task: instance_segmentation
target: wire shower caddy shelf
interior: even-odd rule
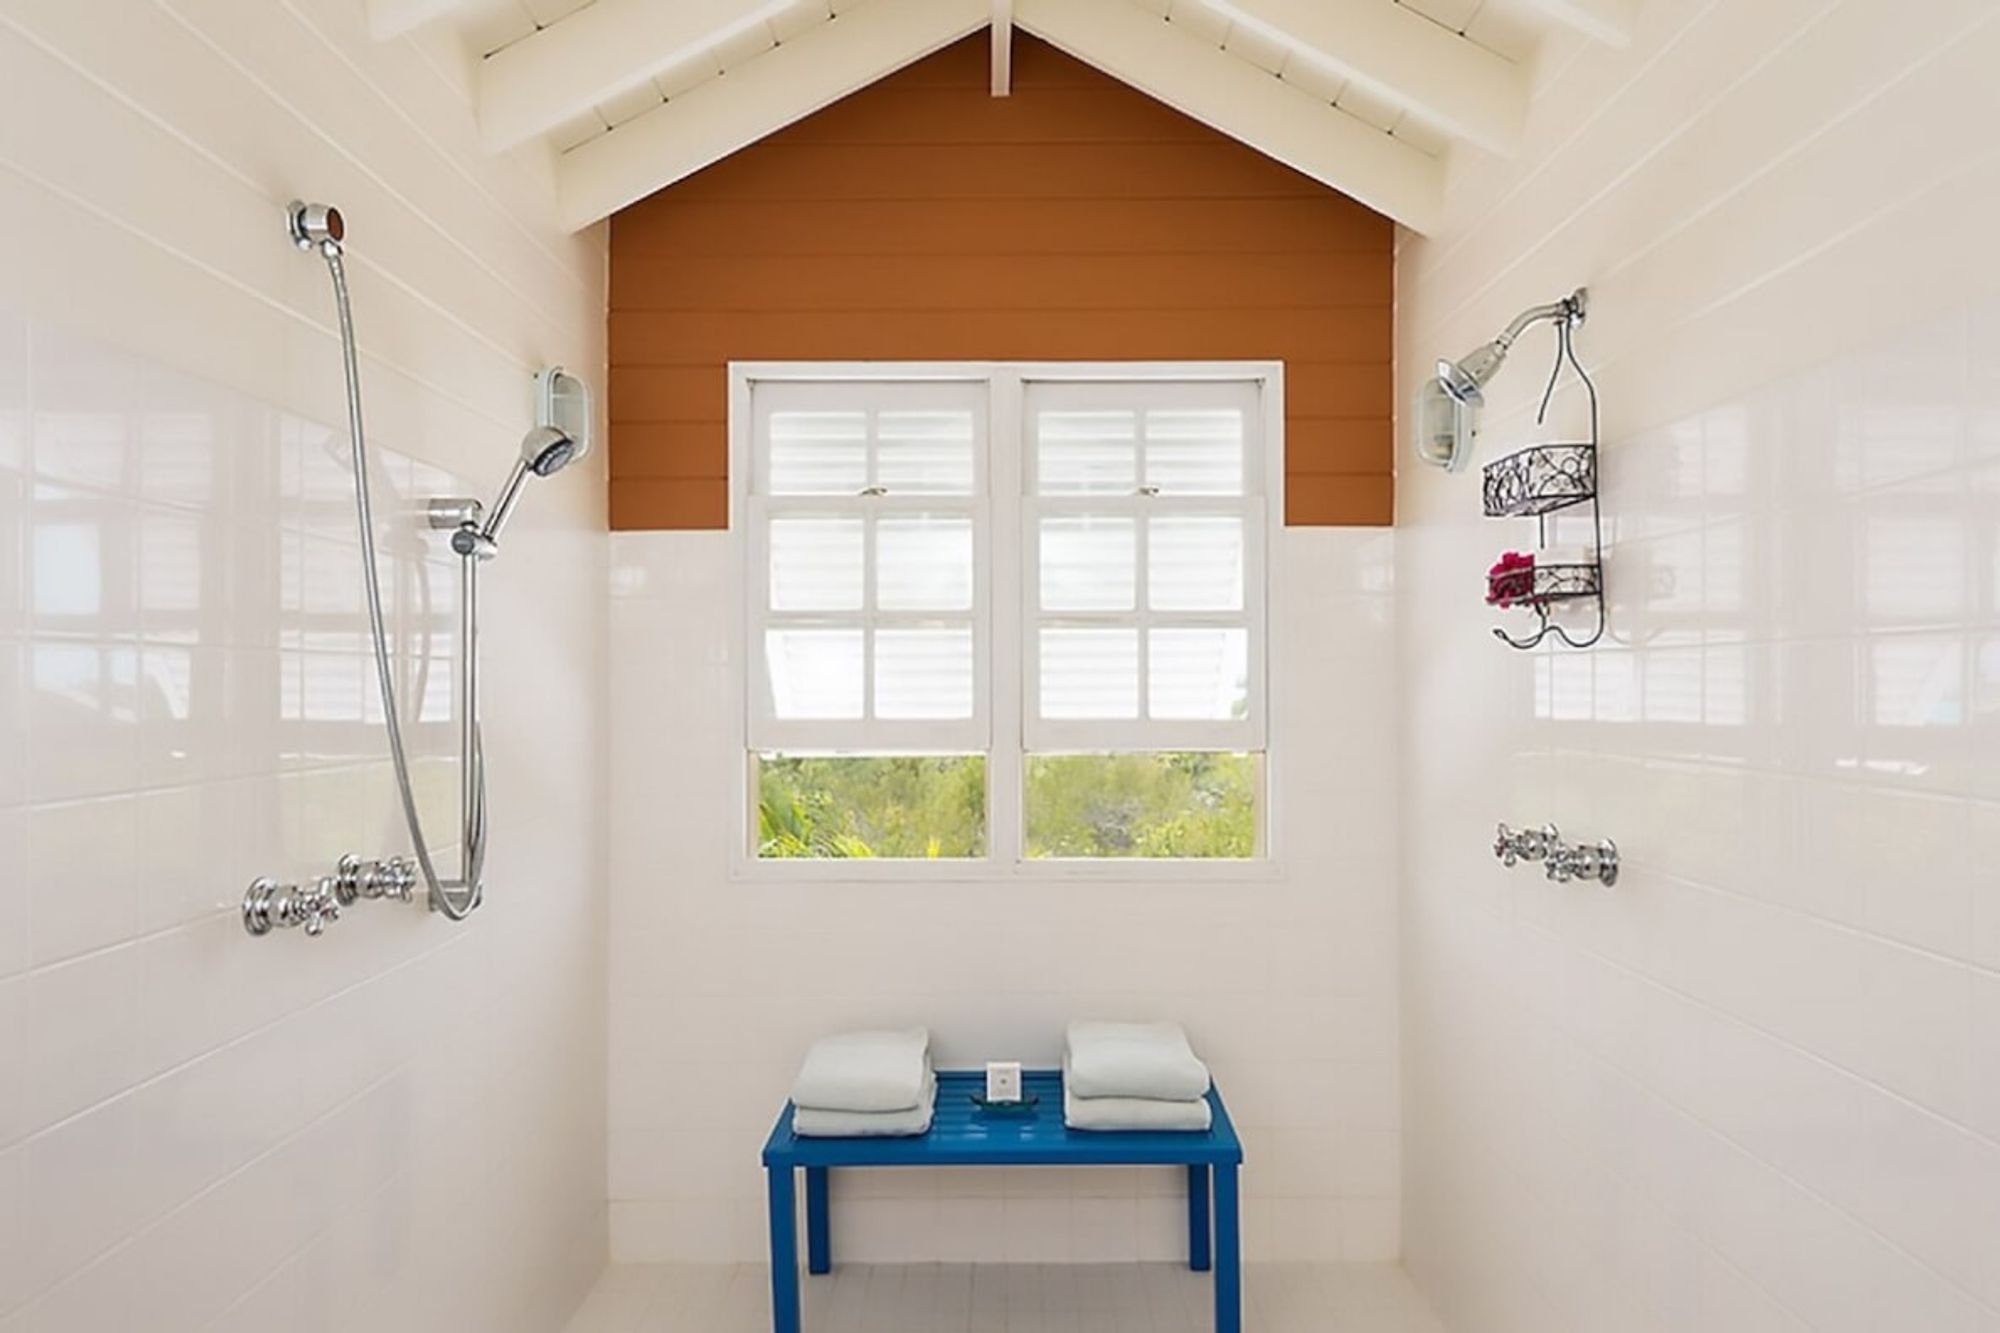
[[[1604,591],[1602,526],[1599,502],[1599,405],[1596,387],[1575,356],[1572,333],[1575,317],[1557,320],[1558,352],[1537,420],[1542,421],[1566,365],[1585,388],[1589,409],[1589,439],[1527,446],[1483,467],[1483,513],[1491,518],[1535,518],[1539,548],[1546,548],[1549,516],[1580,506],[1590,507],[1591,537],[1588,559],[1499,568],[1489,574],[1488,601],[1502,609],[1524,608],[1535,614],[1538,624],[1533,632],[1519,638],[1496,626],[1492,632],[1501,641],[1518,650],[1534,649],[1551,636],[1573,649],[1589,648],[1602,639],[1609,621]],[[1595,604],[1595,626],[1580,638],[1555,618],[1556,607],[1583,603]]]

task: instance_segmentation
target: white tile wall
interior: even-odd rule
[[[1405,468],[1399,484],[1398,619],[1404,663],[1404,886],[1407,1261],[1451,1327],[1468,1330],[2000,1330],[2000,1123],[1995,1117],[2000,918],[2000,270],[1988,241],[2000,219],[2000,156],[1962,144],[1957,127],[1989,121],[2000,18],[1991,4],[1808,0],[1738,5],[1649,0],[1631,51],[1594,51],[1554,76],[1537,102],[1529,149],[1514,163],[1467,164],[1449,228],[1399,256],[1399,338],[1405,390],[1423,365],[1486,339],[1517,309],[1589,282],[1595,303],[1579,343],[1603,390],[1612,636],[1590,653],[1514,654],[1489,639],[1479,582],[1493,556],[1532,534],[1479,518],[1478,479]],[[1504,818],[1619,840],[1627,868],[1615,892],[1557,886],[1490,860],[1491,824]],[[1529,439],[1549,342],[1528,336],[1495,389],[1484,458]]]
[[[604,1259],[602,1033],[603,478],[600,464],[538,488],[489,580],[487,732],[495,825],[487,910],[468,928],[381,903],[358,908],[321,939],[245,937],[235,905],[251,876],[322,874],[339,852],[401,850],[362,619],[338,360],[325,270],[285,241],[281,207],[296,192],[327,197],[345,208],[376,455],[377,515],[433,822],[450,823],[454,578],[416,523],[421,496],[494,486],[529,418],[529,372],[545,358],[602,374],[603,244],[555,232],[538,163],[480,159],[458,71],[427,44],[372,45],[346,0],[190,0],[104,8],[21,0],[0,13],[0,233],[0,704],[0,1215],[0,1331],[353,1328],[548,1331],[581,1297]]]
[[[1199,884],[776,884],[731,881],[726,866],[741,726],[715,703],[732,694],[730,535],[616,533],[612,541],[613,891],[610,1180],[614,1254],[627,1261],[753,1261],[766,1250],[758,1151],[812,1037],[849,1025],[922,1022],[931,1026],[943,1065],[975,1066],[992,1057],[1056,1064],[1065,1020],[1082,1014],[1160,1014],[1182,1019],[1214,1069],[1246,1141],[1245,1252],[1268,1260],[1393,1259],[1399,1232],[1395,961],[1394,718],[1389,534],[1356,530],[1286,530],[1278,545],[1286,601],[1274,654],[1282,662],[1274,757],[1285,870],[1281,879]],[[834,1196],[841,1251],[858,1260],[1098,1261],[1175,1257],[1184,1249],[1181,1179],[1175,1172],[860,1173]]]

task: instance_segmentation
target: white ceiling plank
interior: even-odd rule
[[[1292,50],[1301,58],[1328,68],[1449,135],[1505,156],[1518,149],[1530,99],[1526,71],[1393,0],[1206,0],[1235,23]]]
[[[1433,230],[1442,218],[1444,176],[1442,163],[1338,110],[1124,0],[1015,0],[1015,24],[1074,56],[1421,233]]]
[[[1621,48],[1630,45],[1637,22],[1639,0],[1524,0],[1529,6],[1550,18],[1600,43]]]
[[[1011,64],[1013,7],[1012,0],[992,0],[991,33],[991,92],[993,97],[1008,97],[1011,92]]]
[[[367,0],[367,17],[370,36],[377,41],[388,41],[404,35],[425,24],[448,15],[451,11],[464,7],[470,0]]]
[[[868,0],[798,37],[562,156],[557,169],[560,220],[566,228],[577,231],[664,187],[989,24],[991,0]]]
[[[503,151],[570,120],[595,104],[604,102],[769,20],[796,0],[602,0],[486,58],[479,73],[478,110],[482,141],[489,151]]]

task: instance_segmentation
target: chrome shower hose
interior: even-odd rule
[[[383,704],[387,736],[404,816],[432,907],[454,921],[467,919],[483,900],[483,865],[486,837],[486,790],[483,752],[473,698],[462,700],[463,724],[469,731],[472,768],[469,808],[465,813],[461,879],[453,882],[439,876],[416,802],[398,707],[381,593],[362,410],[357,348],[340,248],[335,244],[318,247],[329,267],[334,290],[342,348],[361,561],[376,672]],[[473,639],[460,643],[459,652],[475,652]]]

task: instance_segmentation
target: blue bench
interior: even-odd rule
[[[1185,1166],[1188,1180],[1189,1264],[1195,1271],[1214,1271],[1214,1333],[1241,1333],[1241,1284],[1238,1176],[1242,1147],[1218,1091],[1207,1092],[1213,1124],[1207,1133],[1070,1131],[1063,1122],[1062,1076],[1057,1070],[1024,1073],[1024,1093],[1040,1099],[1030,1115],[1006,1116],[984,1113],[972,1103],[970,1094],[984,1090],[982,1072],[940,1071],[933,1127],[924,1136],[903,1138],[809,1138],[794,1134],[790,1102],[780,1115],[762,1152],[768,1187],[774,1333],[801,1333],[795,1173],[805,1171],[808,1268],[815,1275],[831,1271],[829,1177],[831,1170],[870,1167],[1065,1166]]]

